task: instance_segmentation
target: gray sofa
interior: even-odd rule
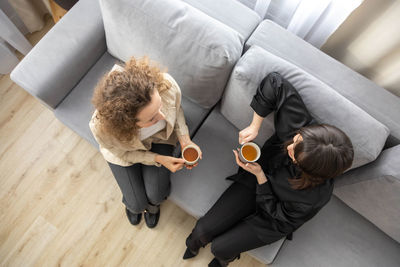
[[[231,151],[238,146],[238,132],[250,123],[252,111],[249,104],[259,82],[268,72],[277,71],[295,85],[314,117],[321,122],[333,124],[343,129],[350,137],[355,147],[355,161],[351,170],[336,179],[334,194],[325,208],[293,234],[293,240],[282,240],[248,252],[262,262],[278,266],[400,266],[400,99],[268,20],[262,21],[257,14],[239,2],[231,0],[169,0],[135,1],[113,0],[81,0],[55,25],[12,72],[11,78],[50,109],[60,121],[97,147],[88,125],[93,109],[90,101],[95,83],[120,60],[124,61],[130,56],[148,56],[165,66],[181,87],[183,94],[182,104],[192,139],[203,149],[203,161],[191,171],[183,170],[172,175],[172,190],[170,199],[192,216],[201,217],[231,183],[224,179],[238,170]],[[268,116],[256,141],[261,144],[274,132],[272,116]]]

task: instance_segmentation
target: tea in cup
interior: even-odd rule
[[[252,142],[248,142],[248,143],[243,144],[241,148],[240,149],[239,157],[242,162],[254,162],[258,160],[261,154],[261,151],[257,144],[256,144]]]
[[[185,164],[188,165],[193,165],[197,163],[199,159],[200,154],[197,148],[198,147],[196,147],[192,145],[189,145],[185,147],[182,152],[182,158],[185,159]]]

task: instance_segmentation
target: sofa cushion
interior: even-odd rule
[[[109,53],[123,61],[127,61],[131,56],[140,57],[147,55],[151,59],[158,62],[163,66],[168,68],[169,72],[179,84],[185,96],[205,107],[210,108],[219,100],[234,65],[242,53],[243,39],[239,33],[219,21],[214,19],[197,9],[184,2],[172,0],[100,0],[104,23],[107,45]]]
[[[377,226],[383,231],[394,239],[400,242],[400,149],[400,145],[384,150],[375,161],[361,168],[350,171],[335,179],[335,185],[334,194],[348,205]]]
[[[314,217],[293,233],[293,241],[285,241],[279,253],[272,266],[277,267],[317,267],[321,266],[326,267],[350,266],[355,267],[399,266],[400,262],[400,244],[388,236],[371,223],[350,208],[339,199],[333,196],[328,204]]]
[[[387,126],[390,130],[390,145],[400,143],[400,120],[398,119],[400,112],[400,98],[371,81],[303,40],[270,20],[264,20],[257,28],[246,43],[246,47],[253,45],[257,45],[303,69],[329,86],[366,112]]]
[[[251,34],[255,29],[261,21],[260,17],[256,12],[244,5],[238,1],[232,0],[217,0],[219,1],[211,0],[183,0],[183,1],[200,10],[210,16],[229,26],[230,27],[240,33],[243,39],[247,40]]]
[[[350,138],[353,144],[355,153],[352,168],[361,166],[375,160],[381,151],[389,134],[388,128],[342,96],[326,84],[306,71],[275,55],[257,46],[252,46],[239,61],[235,67],[232,74],[222,101],[222,111],[223,115],[240,129],[247,125],[251,122],[252,110],[250,107],[250,101],[262,79],[270,72],[278,72],[291,83],[297,89],[310,113],[319,123],[325,123],[333,125],[343,130]]]
[[[96,147],[99,147],[93,136],[89,127],[89,122],[94,111],[94,107],[91,103],[91,100],[95,86],[103,75],[110,71],[114,64],[120,61],[109,54],[106,51],[104,54],[89,71],[78,84],[55,110],[54,112],[56,117],[63,123]],[[181,105],[183,109],[190,134],[192,135],[199,126],[209,112],[209,109],[206,109],[194,103],[183,96]]]
[[[95,87],[102,76],[107,73],[118,60],[110,55],[106,51],[103,55],[68,95],[54,111],[56,117],[68,127],[74,131],[93,145],[98,148],[98,144],[94,138],[89,127],[89,122],[95,109],[91,103],[92,96]]]
[[[179,206],[190,214],[198,218],[204,215],[232,182],[224,179],[236,172],[238,168],[235,162],[232,150],[238,146],[238,129],[223,117],[220,112],[218,107],[215,107],[195,136],[193,140],[202,149],[203,157],[198,166],[191,170],[182,170],[171,175],[171,193],[170,198]],[[283,239],[270,245],[259,248],[249,253],[265,263],[271,263],[283,242]]]

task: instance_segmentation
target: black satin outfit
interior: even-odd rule
[[[333,179],[329,180],[318,186],[301,190],[293,190],[287,178],[297,178],[301,172],[284,150],[284,142],[291,139],[295,136],[298,129],[315,123],[305,106],[300,96],[291,84],[278,73],[270,73],[261,83],[252,101],[251,106],[256,113],[263,117],[274,111],[275,134],[265,142],[261,150],[261,156],[258,162],[261,166],[268,180],[266,183],[259,185],[254,175],[240,168],[237,173],[227,178],[235,182],[225,191],[214,205],[197,223],[191,234],[186,241],[187,246],[194,251],[212,241],[212,252],[222,262],[229,262],[242,252],[274,242],[290,234],[315,215],[330,199],[333,189]]]

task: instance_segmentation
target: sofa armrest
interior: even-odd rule
[[[400,180],[400,145],[383,150],[376,160],[364,166],[349,171],[336,178],[335,179],[335,188],[339,188],[343,186],[351,185],[373,179],[376,179],[383,176],[399,176]]]
[[[373,162],[360,168],[349,171],[339,177],[335,178],[335,183],[334,194],[338,197],[353,209],[373,223],[383,231],[397,241],[400,242],[400,209],[399,205],[400,201],[400,145],[384,150],[378,158]]]
[[[49,108],[54,109],[74,87],[91,67],[100,57],[106,50],[105,36],[103,22],[98,0],[81,0],[59,21],[23,59],[11,73],[11,79],[31,94],[37,98]]]

